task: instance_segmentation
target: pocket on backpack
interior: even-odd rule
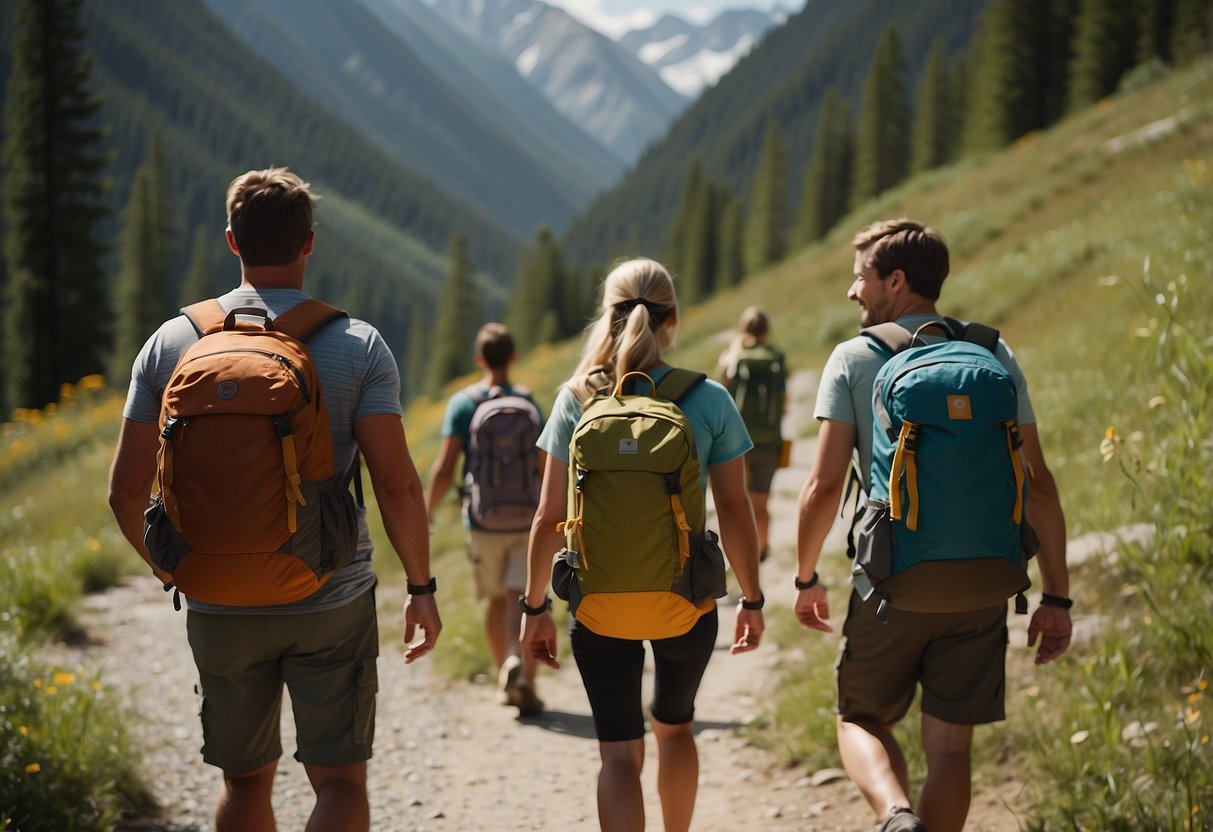
[[[189,549],[189,545],[172,524],[162,500],[158,498],[144,513],[144,543],[154,564],[163,571],[172,574]]]
[[[867,506],[856,549],[857,563],[875,584],[891,577],[892,561],[893,535],[889,502],[869,499]]]
[[[690,600],[696,605],[705,600],[722,597],[727,593],[726,570],[724,555],[719,545],[719,539],[715,531],[707,530],[701,535],[695,535],[690,538],[691,554],[685,571],[690,573],[689,578]]]
[[[1037,534],[1025,517],[1021,524],[1021,549],[1025,561],[1030,559],[1036,555],[1040,549],[1040,542]]]
[[[321,489],[321,532],[320,537],[322,574],[339,569],[352,563],[357,555],[359,531],[358,526],[358,510],[352,495],[344,486]]]
[[[560,599],[569,603],[570,610],[575,613],[581,595],[574,564],[576,553],[570,552],[567,548],[563,548],[554,556],[551,579],[552,592]]]

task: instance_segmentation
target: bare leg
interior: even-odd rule
[[[637,832],[644,829],[645,821],[643,795],[640,778],[644,760],[644,740],[642,739],[599,743],[602,766],[599,774],[597,794],[599,821],[602,832]]]
[[[507,628],[507,618],[509,607],[506,596],[496,596],[488,598],[484,622],[486,639],[495,668],[499,669],[511,652],[517,653],[517,642],[519,631],[519,626],[516,622],[512,632],[515,651],[510,651],[510,632]],[[518,611],[517,602],[511,605]]]
[[[343,766],[327,766],[305,765],[305,769],[316,795],[316,803],[306,827],[306,832],[367,832],[370,827],[370,814],[366,783],[367,768],[365,761]]]
[[[879,819],[886,817],[890,810],[898,806],[910,807],[907,765],[901,750],[893,736],[892,726],[843,721],[840,717],[837,723],[838,744],[844,767],[853,782],[858,786]]]
[[[658,764],[657,783],[662,809],[665,832],[686,832],[690,829],[697,793],[699,766],[697,750],[691,723],[673,725],[662,723],[653,718],[651,725],[657,745]]]
[[[271,799],[273,782],[277,765],[277,761],[253,772],[239,773],[223,772],[223,781],[215,818],[215,832],[275,832],[276,828]]]
[[[769,493],[751,492],[749,494],[754,512],[758,537],[758,545],[760,554],[768,549],[769,542],[769,516],[768,507]]]
[[[920,797],[918,814],[932,832],[962,832],[971,802],[971,754],[972,726],[950,723],[922,714],[922,737],[927,760],[927,774]]]

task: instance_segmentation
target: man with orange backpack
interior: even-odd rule
[[[218,299],[193,305],[157,329],[136,357],[110,480],[109,501],[124,534],[165,587],[186,595],[188,636],[200,677],[204,761],[223,769],[223,781],[215,819],[216,832],[273,830],[271,791],[281,749],[279,715],[283,683],[289,688],[297,731],[297,752],[317,796],[309,828],[367,830],[370,824],[365,777],[374,731],[378,641],[371,548],[364,510],[348,493],[351,480],[360,487],[358,455],[364,456],[387,534],[407,574],[409,596],[403,611],[406,644],[420,627],[423,636],[406,647],[406,663],[431,651],[442,627],[434,597],[423,491],[402,430],[397,363],[374,327],[308,297],[301,288],[313,242],[314,197],[305,182],[284,167],[243,173],[227,189],[228,245],[241,260],[242,284]]]

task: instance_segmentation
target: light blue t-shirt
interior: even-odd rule
[[[736,459],[754,447],[732,396],[718,381],[707,379],[694,387],[678,405],[692,427],[701,468],[701,486],[707,490],[709,468]],[[538,446],[553,457],[567,464],[569,460],[572,435],[583,410],[580,401],[566,385],[561,388],[554,404],[552,414],[537,442]],[[670,370],[669,366],[647,369],[647,374],[658,384]]]
[[[394,357],[376,329],[364,321],[352,318],[327,324],[306,342],[320,380],[332,436],[335,471],[348,471],[357,451],[353,423],[366,416],[383,413],[401,415],[399,373]],[[136,422],[158,422],[161,397],[181,354],[199,338],[191,322],[182,315],[166,321],[145,343],[134,362],[123,416]],[[372,545],[363,510],[359,509],[359,546],[355,562],[335,573],[317,592],[293,604],[259,607],[239,607],[211,604],[186,598],[190,609],[200,612],[232,614],[243,613],[269,614],[314,612],[344,605],[373,587],[377,579],[371,565]],[[258,289],[243,286],[217,298],[224,311],[243,306],[261,307],[276,317],[310,296],[298,289]]]

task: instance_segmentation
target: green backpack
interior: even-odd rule
[[[781,442],[781,422],[783,414],[786,383],[786,368],[783,354],[766,346],[755,346],[742,351],[733,362],[728,374],[730,388],[753,442],[757,445]]]
[[[568,602],[577,619],[598,635],[629,639],[661,639],[685,634],[726,590],[724,560],[715,532],[705,530],[706,510],[694,433],[678,403],[705,375],[672,368],[658,385],[645,373],[629,373],[619,380],[613,393],[588,402],[573,433],[570,445],[568,519],[558,526],[566,535],[567,547],[556,557],[552,582],[555,593]],[[649,384],[649,395],[623,395],[624,383],[634,378]]]

